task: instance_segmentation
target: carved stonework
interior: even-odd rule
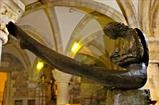
[[[23,71],[25,70],[21,71],[16,71],[12,72],[12,80],[14,80],[13,86],[14,92],[14,98],[24,98],[28,97],[28,75],[27,71]]]
[[[80,77],[74,76],[73,76],[70,82],[69,89],[70,87],[69,92],[70,99],[69,99],[71,104],[76,103],[80,103],[81,101],[81,94],[80,96],[81,90],[81,84]]]

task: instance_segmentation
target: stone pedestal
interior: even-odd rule
[[[150,105],[151,100],[150,99],[150,94],[148,90],[127,90],[123,91],[119,90],[108,90],[107,93],[106,100],[106,104],[104,105]]]
[[[150,98],[150,94],[149,90],[143,89],[144,90],[139,89],[131,90],[110,90],[103,87],[99,84],[92,84],[84,83],[82,84],[81,93],[81,105],[156,105],[154,104],[150,104],[151,102]]]

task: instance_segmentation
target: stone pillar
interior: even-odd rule
[[[153,100],[157,101],[156,105],[159,105],[159,101],[158,103],[159,99],[159,90],[158,92],[159,84],[159,67],[158,63],[150,63],[148,69],[148,79],[146,85],[145,84],[144,88],[150,89],[151,95],[152,100]]]
[[[53,75],[56,81],[57,85],[57,105],[64,105],[69,103],[69,83],[72,76],[72,75],[64,73],[60,71],[56,70],[54,70],[53,73]]]
[[[150,59],[148,68],[147,72],[148,76],[148,79],[146,85],[145,84],[144,88],[149,89],[150,89],[151,97],[152,101],[153,100],[158,102],[154,105],[159,105],[159,90],[158,92],[159,88],[159,48],[158,50],[159,39],[157,38],[149,38],[149,44],[148,42],[149,49]]]

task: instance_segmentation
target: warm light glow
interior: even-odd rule
[[[71,52],[75,54],[81,47],[81,45],[79,43],[75,42],[74,43],[71,49]]]
[[[36,66],[36,70],[40,71],[44,66],[44,62],[40,61],[39,60]]]
[[[3,99],[4,87],[5,89],[5,83],[7,79],[7,73],[0,72],[0,105],[1,105],[1,103]]]

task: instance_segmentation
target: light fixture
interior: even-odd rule
[[[78,42],[74,42],[72,46],[71,51],[73,54],[76,54],[77,52],[81,47],[81,46]]]
[[[44,62],[42,61],[38,61],[36,66],[36,70],[39,71],[41,71],[44,66]]]

